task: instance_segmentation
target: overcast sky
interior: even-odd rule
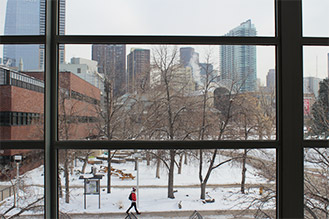
[[[164,0],[70,0],[66,0],[66,34],[86,34],[91,35],[95,34],[103,35],[107,34],[128,35],[215,35],[223,35],[246,20],[251,19],[252,23],[256,26],[258,36],[274,36],[274,0],[268,0]],[[329,36],[329,0],[303,0],[303,30],[305,36]],[[316,62],[317,64],[317,77],[327,77],[327,54],[329,51],[329,47],[316,47],[316,49],[304,49],[304,71],[306,76],[316,76]],[[257,52],[258,75],[263,81],[268,69],[274,68],[274,52],[273,48],[258,47]],[[66,53],[67,62],[73,56],[78,56],[87,58],[91,57],[90,47],[73,47],[67,46]],[[5,16],[6,0],[0,0],[0,34],[3,34]],[[218,49],[214,45],[213,50],[218,54]],[[0,48],[0,57],[2,57],[2,48]]]

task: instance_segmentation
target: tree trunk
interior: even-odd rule
[[[201,192],[200,199],[204,200],[205,199],[206,189],[206,183],[204,182],[202,183],[201,184]]]
[[[81,171],[82,175],[83,174],[85,173],[86,165],[87,167],[89,153],[87,153],[83,160],[84,161]]]
[[[184,155],[185,155],[184,161],[184,165],[187,165],[188,164],[187,159],[187,153],[185,151]]]
[[[62,188],[61,179],[58,173],[58,186],[59,194],[59,198],[62,198],[63,196],[63,192]]]
[[[201,191],[201,196],[200,194],[201,199],[205,199],[205,192],[206,186],[210,176],[213,169],[214,163],[216,159],[217,153],[218,150],[216,149],[214,150],[212,158],[208,167],[208,170],[204,179],[202,179],[202,169],[203,157],[203,153],[202,149],[201,149],[197,151],[200,152],[200,161],[199,172],[199,176]]]
[[[168,198],[174,199],[175,198],[173,189],[174,179],[174,173],[175,157],[175,150],[170,150],[170,166],[169,170],[168,185]]]
[[[72,159],[70,163],[69,162],[70,166],[69,164],[70,174],[73,175],[74,173],[74,162]]]
[[[70,198],[69,189],[69,170],[68,163],[69,165],[68,156],[68,150],[65,150],[65,157],[64,168],[65,184],[65,202],[68,203],[69,203]]]
[[[151,161],[150,157],[151,157],[149,152],[147,151],[146,152],[147,167],[148,166],[150,165],[150,159]]]
[[[107,193],[111,193],[111,150],[108,150],[108,157],[107,159],[108,163],[108,167],[107,182]]]
[[[161,154],[162,154],[160,150],[158,150],[157,156],[157,160],[156,163],[157,161],[156,166],[156,178],[160,179],[160,166],[161,162],[160,158]]]
[[[242,173],[241,188],[241,193],[243,193],[244,195],[245,191],[245,187],[246,171],[247,171],[246,166],[247,150],[248,149],[244,149],[244,152],[242,160]]]
[[[183,155],[185,154],[181,154],[180,157],[178,168],[178,174],[181,174],[182,170],[183,160]]]

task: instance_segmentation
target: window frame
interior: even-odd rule
[[[329,37],[302,37],[302,0],[275,0],[275,37],[245,37],[167,36],[88,36],[59,35],[59,0],[46,0],[46,34],[35,36],[0,36],[0,44],[40,44],[45,46],[45,85],[44,106],[45,112],[44,141],[1,141],[1,149],[45,149],[45,218],[59,218],[57,186],[58,154],[58,149],[84,149],[93,147],[103,149],[170,149],[172,144],[181,149],[218,148],[222,149],[261,148],[269,148],[276,149],[277,159],[276,183],[277,193],[277,218],[304,218],[304,206],[303,179],[304,174],[303,165],[304,148],[318,147],[323,148],[329,148],[329,140],[305,140],[303,132],[303,67],[302,52],[303,46],[329,46]],[[276,47],[276,68],[277,138],[273,141],[102,141],[59,141],[57,135],[57,105],[59,49],[59,44],[93,44],[91,43],[114,44],[168,44],[191,45],[195,44],[220,45],[270,45]]]

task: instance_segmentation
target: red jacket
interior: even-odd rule
[[[136,202],[137,198],[136,200],[136,196],[135,192],[130,193],[132,194],[131,198],[132,196],[132,201]]]

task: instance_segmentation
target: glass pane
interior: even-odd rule
[[[329,1],[325,0],[318,0],[315,2],[311,0],[304,0],[302,1],[303,5],[303,35],[305,36],[320,37],[329,37]]]
[[[305,209],[304,207],[305,218],[329,218],[329,208],[328,204],[329,194],[329,148],[312,148],[304,150],[304,197]]]
[[[43,51],[43,45],[2,45],[3,50],[1,50],[0,59],[0,140],[42,140],[44,137],[43,127],[44,129],[44,108],[43,104],[44,100],[44,72],[43,64],[44,60]]]
[[[182,46],[148,45],[66,45],[66,63],[59,66],[59,130],[59,140],[87,139],[122,140],[276,140],[275,66],[275,48],[271,46],[214,46],[186,45]]]
[[[14,150],[8,149],[0,151],[0,203],[1,201],[0,210],[0,215],[4,218],[10,218],[19,217],[28,218],[43,217],[44,211],[44,150]],[[24,208],[27,211],[23,211]]]
[[[70,0],[62,4],[65,11],[66,7],[66,17],[62,16],[61,23],[65,23],[66,30],[66,34],[77,35],[81,35],[85,34],[92,35],[204,35],[208,35],[217,36],[226,34],[234,28],[245,22],[246,28],[251,25],[248,20],[255,26],[257,32],[257,36],[275,36],[275,30],[274,5],[274,0],[252,0],[248,1],[240,0],[225,1],[199,0],[182,0],[178,1],[172,0],[161,1],[145,0],[134,1],[134,0],[117,1],[113,0],[102,0],[92,1]],[[250,36],[248,31],[240,31],[236,36]]]
[[[165,216],[173,218],[188,218],[196,210],[208,218],[229,218],[233,216],[240,217],[265,218],[263,217],[275,218],[276,212],[276,158],[275,149],[217,150],[114,150],[108,151],[92,149],[93,150],[60,150],[59,155],[60,182],[59,193],[59,210],[64,213],[78,216],[86,213],[101,214],[109,218],[123,218],[131,204],[129,197],[134,188],[136,197],[132,197],[136,202],[137,208],[142,214],[143,218],[161,218]],[[212,168],[207,179],[205,177],[210,168]],[[202,169],[200,177],[199,175],[200,161]],[[131,208],[130,212],[135,214],[135,209]],[[209,161],[214,159],[213,166]]]
[[[329,74],[329,46],[315,46],[311,47],[306,45],[303,52],[304,56],[304,138],[309,139],[329,139],[329,112],[328,114],[329,106],[329,80],[328,82]]]
[[[0,0],[0,35],[45,35],[45,0]]]

